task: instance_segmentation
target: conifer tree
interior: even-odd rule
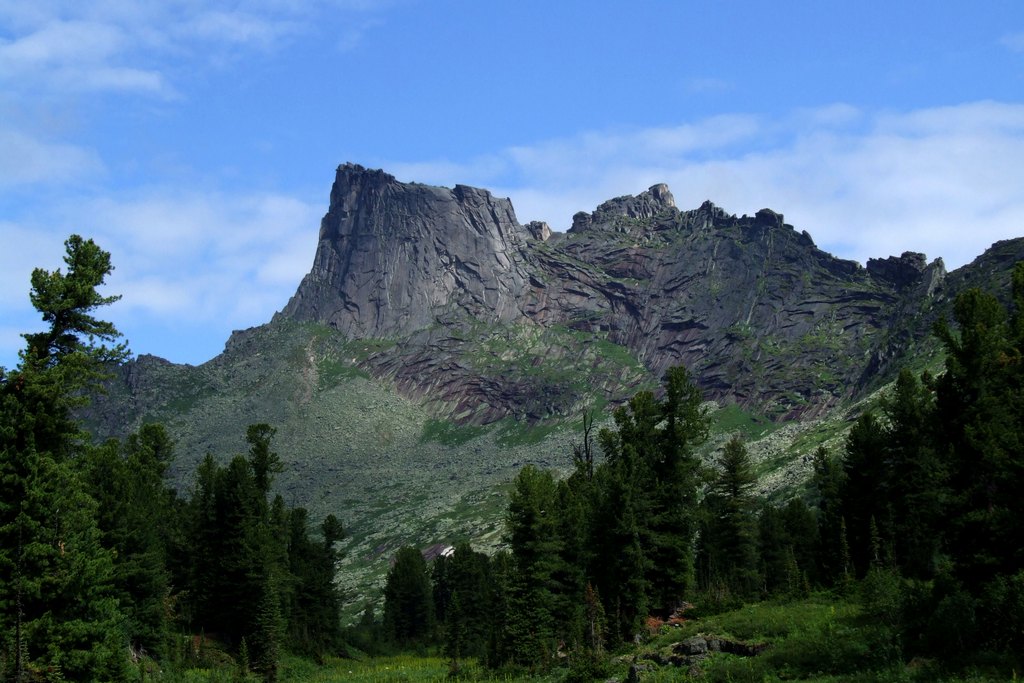
[[[677,606],[694,582],[694,542],[697,529],[697,493],[699,465],[693,450],[707,437],[707,417],[702,413],[700,393],[683,367],[669,368],[664,378],[665,398],[659,403],[650,392],[642,391],[614,413],[615,430],[602,429],[598,438],[607,458],[595,475],[600,501],[595,513],[595,563],[593,575],[609,616],[615,623],[614,634],[628,638],[650,608],[667,613]],[[610,566],[601,564],[607,560],[596,558],[612,558]]]
[[[889,437],[884,427],[873,413],[867,412],[860,417],[848,435],[843,463],[842,513],[846,523],[846,532],[855,576],[864,576],[871,563],[872,547],[870,529],[871,518],[889,521],[892,517],[892,475],[887,456]]]
[[[433,607],[430,580],[425,560],[419,550],[414,547],[407,546],[400,549],[395,557],[394,563],[388,573],[384,593],[385,600],[383,622],[385,632],[392,642],[404,646],[424,643],[431,637],[434,627]]]
[[[593,563],[589,573],[604,603],[604,610],[609,622],[609,637],[613,644],[629,640],[639,629],[649,609],[648,558],[642,543],[638,509],[642,506],[634,500],[641,493],[639,486],[634,483],[635,460],[624,458],[617,462],[609,461],[598,469],[596,477],[598,496],[591,525],[591,546],[593,550]]]
[[[812,490],[817,499],[817,525],[818,529],[815,567],[818,581],[826,585],[837,583],[848,569],[840,560],[843,552],[840,547],[840,537],[845,538],[845,532],[840,529],[844,524],[842,506],[844,475],[842,465],[838,458],[831,458],[824,447],[818,447],[813,458]]]
[[[451,594],[448,609],[453,611],[445,615],[445,623],[450,625],[453,620],[460,622],[456,631],[459,637],[458,646],[460,656],[485,657],[488,633],[488,622],[490,618],[489,573],[489,560],[485,554],[474,551],[468,543],[463,542],[456,545],[454,551],[445,563],[447,567],[446,574],[447,583]],[[457,608],[452,608],[457,593],[459,602]],[[446,632],[450,636],[450,629],[446,627]]]
[[[734,437],[726,445],[718,463],[718,472],[705,499],[708,519],[702,539],[702,546],[712,568],[709,572],[709,579],[724,581],[734,596],[745,597],[752,595],[758,584],[757,566],[758,562],[755,534],[754,500],[750,492],[754,479],[746,449],[741,441]]]
[[[936,418],[942,434],[939,444],[950,467],[951,522],[947,549],[956,561],[957,573],[967,585],[978,587],[1001,573],[1005,575],[1024,569],[1020,520],[1024,514],[1021,492],[1024,482],[1021,455],[1024,451],[1024,425],[1019,417],[1024,413],[1023,353],[1024,342],[1019,333],[1024,326],[1024,264],[1017,264],[1013,274],[1014,316],[1010,319],[995,297],[973,289],[958,295],[954,307],[957,330],[940,320],[935,332],[947,350],[945,371],[936,381]]]
[[[708,419],[702,411],[702,399],[700,391],[685,368],[679,366],[668,369],[664,378],[665,398],[659,408],[665,426],[656,432],[658,446],[652,466],[654,478],[651,484],[651,508],[649,520],[645,520],[649,538],[649,573],[652,607],[666,613],[678,606],[694,581],[694,540],[697,532],[698,476],[700,465],[694,449],[708,437]]]
[[[164,482],[164,472],[173,455],[173,444],[162,425],[148,424],[127,438],[123,446],[112,441],[86,450],[83,464],[90,492],[98,504],[98,523],[103,535],[103,545],[113,551],[115,584],[122,609],[125,613],[128,636],[134,649],[158,658],[165,655],[170,626],[167,602],[170,596],[170,578],[166,563],[167,547],[173,524],[173,492]]]
[[[888,422],[888,465],[890,472],[892,507],[892,543],[895,563],[905,576],[928,579],[934,576],[943,525],[942,510],[947,494],[946,470],[935,450],[935,427],[931,416],[933,411],[931,394],[908,369],[900,371],[892,396],[883,403],[883,410]]]
[[[5,634],[5,660],[14,663],[14,678],[22,679],[43,668],[74,680],[121,680],[126,674],[127,640],[119,626],[121,618],[114,592],[114,571],[111,553],[102,547],[94,500],[88,494],[76,461],[85,443],[71,410],[84,402],[85,391],[104,375],[105,364],[123,359],[127,353],[122,345],[106,346],[120,336],[113,324],[92,317],[93,310],[118,300],[96,292],[112,269],[109,255],[93,242],[74,235],[65,242],[67,272],[33,270],[30,299],[48,326],[43,332],[24,335],[27,345],[20,355],[20,365],[9,373],[0,371],[0,633]]]
[[[500,551],[493,556],[489,564],[489,578],[488,603],[490,607],[490,618],[488,622],[488,634],[486,662],[489,667],[494,668],[507,664],[511,658],[510,636],[508,625],[511,608],[510,601],[512,578],[515,570],[511,554],[507,551]]]
[[[516,664],[537,669],[545,668],[556,650],[557,612],[556,601],[561,589],[557,581],[561,560],[561,550],[558,527],[556,486],[552,474],[528,465],[517,476],[510,498],[506,523],[507,537],[514,563],[514,571],[509,586],[508,611],[506,617],[507,655]]]
[[[334,545],[344,537],[344,531],[334,515],[329,515],[321,525],[322,540],[315,540],[309,536],[308,512],[303,508],[294,508],[288,515],[287,573],[289,586],[287,603],[288,641],[294,652],[320,657],[339,648],[341,641],[339,614],[341,597],[334,580],[338,555]]]
[[[760,559],[760,571],[765,592],[769,594],[779,594],[789,592],[789,560],[792,555],[792,543],[786,531],[781,510],[770,504],[764,502],[758,516],[758,547]]]

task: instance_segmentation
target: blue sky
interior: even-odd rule
[[[674,2],[370,0],[134,0],[0,0],[0,366],[16,365],[21,333],[41,326],[26,296],[32,266],[58,267],[67,235],[80,232],[112,252],[116,268],[107,290],[124,298],[105,313],[124,331],[135,353],[153,353],[177,362],[200,363],[218,354],[231,331],[267,322],[286,302],[311,264],[335,166],[346,161],[384,168],[402,180],[483,186],[512,200],[521,222],[538,219],[564,230],[577,210],[666,181],[683,210],[709,199],[737,215],[771,207],[829,251],[858,261],[913,250],[944,258],[951,269],[970,261],[996,240],[1024,235],[1024,2],[678,1]]]

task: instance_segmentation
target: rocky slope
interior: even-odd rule
[[[568,234],[552,234],[543,223],[519,224],[508,201],[463,185],[450,189],[400,182],[386,173],[346,163],[338,169],[312,269],[277,319],[324,323],[351,339],[389,340],[388,349],[358,364],[371,375],[394,383],[404,395],[432,404],[438,414],[481,425],[510,416],[535,422],[576,412],[595,403],[619,400],[677,363],[691,368],[711,398],[735,402],[781,419],[816,413],[875,384],[889,367],[882,361],[899,353],[886,334],[907,311],[925,308],[947,275],[940,259],[928,264],[921,253],[871,260],[865,268],[818,250],[808,232],[798,232],[767,208],[752,216],[736,217],[708,202],[695,210],[679,211],[667,186],[657,185],[638,195],[611,199],[591,213],[577,213]],[[599,372],[581,387],[557,371],[591,346],[599,343],[634,362]]]
[[[709,453],[732,432],[747,437],[764,493],[777,495],[806,476],[814,447],[838,447],[851,419],[904,363],[921,369],[940,360],[928,330],[961,290],[975,285],[1006,296],[1011,265],[1024,257],[1024,239],[998,243],[968,266],[947,274],[942,264],[915,253],[868,261],[866,267],[828,255],[771,209],[737,217],[709,203],[681,212],[664,184],[575,215],[571,231],[555,235],[542,223],[519,224],[509,201],[471,187],[440,188],[398,181],[386,173],[348,164],[338,168],[313,267],[287,306],[267,325],[233,334],[222,355],[200,366],[178,366],[145,354],[124,366],[86,416],[97,438],[122,435],[147,421],[163,421],[178,445],[171,476],[185,488],[199,460],[208,452],[223,460],[244,449],[245,425],[265,421],[278,428],[275,445],[286,468],[275,484],[290,503],[305,505],[315,517],[337,513],[351,532],[343,573],[353,611],[378,588],[391,552],[403,545],[471,540],[484,547],[498,543],[505,500],[500,488],[526,463],[567,468],[580,414],[589,409],[606,418],[605,406],[624,400],[641,388],[656,388],[663,369],[683,362],[718,406]]]

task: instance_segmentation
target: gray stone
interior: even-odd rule
[[[818,416],[840,401],[877,385],[912,341],[929,334],[927,320],[898,325],[942,295],[946,272],[939,261],[927,266],[922,253],[870,260],[867,269],[819,250],[807,232],[798,232],[771,208],[738,218],[709,202],[692,211],[679,211],[668,187],[660,183],[637,195],[609,199],[590,213],[578,212],[568,233],[555,239],[545,222],[519,224],[509,201],[461,184],[452,189],[400,182],[384,172],[349,164],[339,167],[312,269],[278,318],[320,322],[354,338],[389,338],[400,342],[362,363],[371,374],[394,382],[406,396],[436,404],[440,412],[461,421],[487,423],[510,416],[531,421],[576,412],[589,400],[577,391],[537,381],[538,375],[479,365],[479,343],[469,332],[483,325],[491,330],[568,329],[599,336],[633,355],[655,379],[672,365],[687,365],[710,399],[740,404],[779,419]],[[578,348],[541,345],[519,365],[550,366],[579,355]],[[627,397],[631,387],[608,382],[592,389],[613,403]]]
[[[684,365],[692,371],[708,399],[738,404],[779,420],[819,416],[841,401],[865,393],[895,372],[905,351],[929,334],[932,321],[948,309],[952,291],[993,271],[988,265],[948,277],[940,259],[926,266],[923,253],[869,260],[867,269],[819,250],[807,232],[798,232],[771,208],[737,218],[707,200],[696,210],[680,211],[665,184],[603,202],[592,213],[578,212],[568,233],[554,235],[543,221],[520,225],[509,201],[461,184],[451,189],[398,181],[383,171],[346,163],[338,168],[312,268],[276,320],[312,321],[333,327],[350,339],[386,339],[393,342],[359,361],[359,367],[446,418],[483,425],[508,417],[528,422],[577,415],[597,398],[613,403],[627,399],[640,385],[655,383],[669,366]],[[562,379],[548,368],[572,368],[572,375],[591,374],[581,357],[601,363],[597,343],[643,363],[582,384]],[[1024,254],[1024,240],[993,246],[1002,267]]]

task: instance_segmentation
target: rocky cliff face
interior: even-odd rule
[[[616,402],[641,385],[651,385],[672,364],[690,367],[711,397],[734,401],[779,417],[813,414],[871,384],[888,365],[882,361],[897,352],[886,335],[897,317],[926,304],[946,275],[940,259],[930,265],[921,253],[871,260],[866,268],[818,250],[808,232],[798,232],[769,208],[739,218],[708,202],[693,211],[679,211],[667,186],[656,185],[638,195],[610,199],[590,213],[577,213],[567,234],[554,234],[542,223],[519,224],[509,202],[465,185],[449,189],[400,182],[386,173],[349,164],[339,167],[313,267],[278,319],[318,322],[331,326],[350,339],[388,339],[392,344],[358,363],[373,375],[393,381],[405,395],[433,404],[441,414],[482,424],[508,416],[535,421],[580,410],[595,400]],[[599,358],[580,363],[599,344],[628,362],[611,368]],[[595,377],[582,385],[562,375],[592,370]]]
[[[233,334],[222,354],[199,367],[179,366],[145,355],[126,365],[84,415],[96,437],[122,436],[149,421],[164,423],[178,447],[170,476],[183,488],[207,452],[224,458],[244,447],[245,424],[267,421],[278,429],[275,445],[287,467],[274,484],[286,499],[307,507],[316,519],[330,513],[342,515],[354,539],[346,549],[345,587],[354,615],[379,589],[390,556],[399,546],[472,538],[476,547],[493,548],[500,541],[507,496],[495,489],[528,462],[544,467],[567,467],[582,410],[608,418],[607,404],[625,400],[641,388],[656,388],[663,369],[681,362],[693,371],[709,397],[751,408],[752,416],[730,405],[714,415],[717,446],[738,429],[749,437],[764,492],[779,491],[809,475],[811,453],[820,444],[836,450],[859,406],[844,399],[864,396],[912,360],[922,367],[935,360],[930,327],[964,288],[979,287],[1007,298],[1010,268],[1024,257],[1024,238],[998,243],[971,264],[946,275],[942,262],[914,253],[868,261],[866,267],[829,256],[772,210],[737,217],[710,203],[681,212],[663,184],[576,215],[570,232],[554,235],[544,223],[519,224],[508,201],[462,185],[450,190],[401,182],[380,171],[347,165],[339,167],[313,267],[288,305],[270,324]]]
[[[517,302],[528,276],[523,261],[523,245],[531,233],[517,223],[510,201],[493,197],[489,192],[460,185],[453,189],[401,183],[382,171],[372,171],[351,163],[339,167],[331,194],[330,207],[321,224],[318,247],[313,267],[280,315],[285,318],[326,323],[351,338],[380,338],[402,336],[431,325],[443,314],[462,311],[470,315],[490,314],[496,321],[509,322],[519,317]]]
[[[910,252],[858,265],[818,250],[807,231],[798,232],[772,209],[738,217],[709,202],[681,212],[665,184],[604,202],[592,212],[579,212],[567,234],[556,234],[540,221],[520,225],[509,201],[461,184],[452,189],[400,182],[382,171],[346,164],[338,168],[312,269],[272,325],[309,324],[335,330],[343,349],[319,360],[341,373],[360,373],[391,387],[438,418],[479,426],[510,418],[519,423],[545,423],[625,400],[641,388],[656,388],[665,369],[681,363],[691,370],[709,398],[736,404],[779,421],[822,414],[832,406],[881,385],[928,339],[935,318],[948,312],[954,294],[969,285],[1005,292],[1009,265],[1024,256],[1024,240],[1001,242],[972,264],[947,276],[941,260]],[[248,333],[237,333],[228,344],[229,351],[245,341]],[[139,362],[125,371],[129,380],[146,369]]]

